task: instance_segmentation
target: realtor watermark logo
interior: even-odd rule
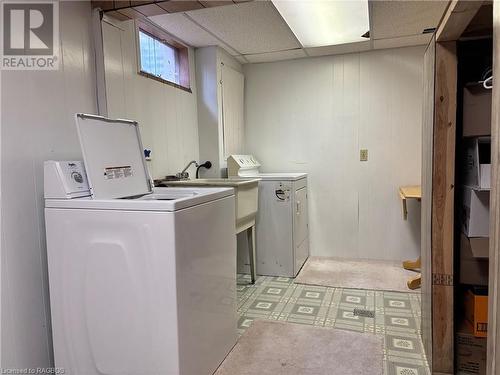
[[[7,70],[57,70],[59,63],[59,5],[57,1],[35,1],[31,2],[13,1],[1,1],[1,8],[1,53],[0,68]]]

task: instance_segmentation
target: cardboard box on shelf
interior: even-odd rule
[[[462,232],[460,242],[460,283],[464,284],[482,286],[487,286],[488,282],[489,260],[488,262],[489,244],[489,238],[485,237],[469,238],[464,234]]]
[[[457,374],[465,374],[486,375],[486,355],[487,338],[480,338],[473,336],[472,327],[467,321],[463,321],[458,327],[455,337],[456,345],[456,368]]]
[[[487,337],[488,313],[488,303],[487,288],[473,288],[466,291],[464,296],[465,314],[465,318],[473,325],[473,333],[475,337]]]
[[[491,135],[491,125],[492,91],[485,89],[480,83],[475,85],[469,85],[464,88],[463,95],[463,137],[483,136]]]
[[[490,191],[479,191],[465,185],[462,190],[462,204],[460,208],[460,219],[463,233],[468,237],[489,237],[489,213]]]
[[[464,169],[463,174],[464,184],[478,190],[489,190],[491,187],[491,137],[477,137],[464,140],[464,160],[462,164]]]

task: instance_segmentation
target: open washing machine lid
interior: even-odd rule
[[[91,194],[93,198],[100,199],[123,198],[147,194],[151,193],[153,189],[143,154],[143,148],[138,127],[138,123],[134,121],[118,119],[114,120],[99,116],[78,113],[76,117],[76,122]]]

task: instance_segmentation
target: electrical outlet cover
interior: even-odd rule
[[[368,161],[368,149],[361,149],[360,152],[360,161]]]

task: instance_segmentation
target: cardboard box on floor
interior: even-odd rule
[[[466,291],[464,297],[465,317],[473,327],[473,333],[475,337],[487,337],[488,315],[488,302],[487,289],[483,287],[484,288],[473,288]]]
[[[463,93],[463,137],[486,136],[491,134],[491,121],[492,99],[492,90],[486,90],[481,84],[465,86]]]
[[[486,375],[486,355],[487,339],[475,337],[472,332],[472,326],[465,319],[458,327],[455,338],[456,342],[456,368],[457,374],[465,374]]]
[[[462,233],[460,241],[460,283],[464,284],[482,286],[488,286],[488,271],[489,264],[488,260],[489,252],[489,237],[473,237],[469,238]]]

